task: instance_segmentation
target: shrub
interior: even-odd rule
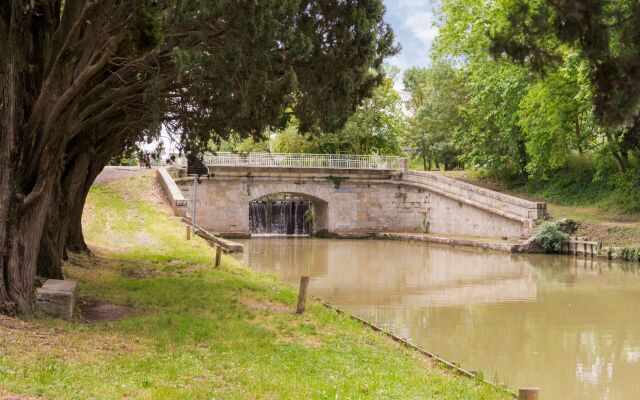
[[[568,218],[564,218],[555,222],[555,224],[561,232],[565,233],[570,235],[576,233],[576,232],[580,226],[580,223],[574,220]]]
[[[620,255],[623,259],[627,261],[640,262],[640,248],[638,247],[625,247],[620,250]]]
[[[559,228],[558,223],[546,222],[546,221],[538,226],[535,242],[547,251],[550,252],[559,252],[563,244],[569,240],[569,235],[563,232]]]

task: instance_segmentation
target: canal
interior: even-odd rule
[[[542,399],[640,399],[640,272],[631,265],[588,260],[568,256],[518,255],[410,242],[367,240],[338,240],[307,238],[256,238],[245,241],[244,263],[260,271],[272,273],[286,281],[297,283],[302,275],[311,276],[310,293],[385,328],[469,370],[482,371],[487,379],[507,384],[511,388],[539,385]]]

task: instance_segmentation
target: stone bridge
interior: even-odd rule
[[[193,213],[194,186],[196,191],[196,223],[206,229],[232,237],[250,235],[255,227],[250,224],[252,204],[261,204],[269,224],[272,218],[271,202],[296,201],[306,212],[305,219],[311,220],[310,229],[315,233],[325,233],[345,236],[385,232],[418,232],[456,236],[524,238],[533,235],[536,221],[545,215],[546,204],[521,199],[445,177],[441,173],[406,170],[406,160],[388,157],[320,156],[314,161],[310,155],[253,155],[249,157],[220,153],[205,160],[209,175],[200,177],[195,187],[193,176],[189,176],[185,167],[160,168],[159,175],[177,214],[189,216]]]

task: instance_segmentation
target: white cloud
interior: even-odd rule
[[[401,52],[387,61],[391,64],[397,66],[402,71],[413,66],[429,66],[428,53],[439,30],[433,24],[435,19],[434,10],[437,6],[437,1],[421,0],[384,0],[387,8],[386,21],[390,23],[402,48]],[[396,78],[395,87],[401,89],[401,75]]]
[[[433,12],[423,12],[414,13],[406,19],[403,25],[405,27],[411,32],[414,37],[420,40],[427,50],[429,49],[438,32],[438,28],[433,25],[433,19],[434,17]]]

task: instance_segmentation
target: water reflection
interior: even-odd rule
[[[381,241],[347,241],[312,239],[254,239],[245,242],[244,262],[259,270],[271,272],[288,281],[297,282],[302,274],[312,276],[311,290],[313,294],[412,340],[448,359],[458,361],[466,368],[485,371],[485,376],[494,376],[513,387],[539,385],[544,399],[640,399],[640,384],[636,378],[640,371],[640,277],[635,269],[627,266],[570,257],[516,255],[405,242]]]

